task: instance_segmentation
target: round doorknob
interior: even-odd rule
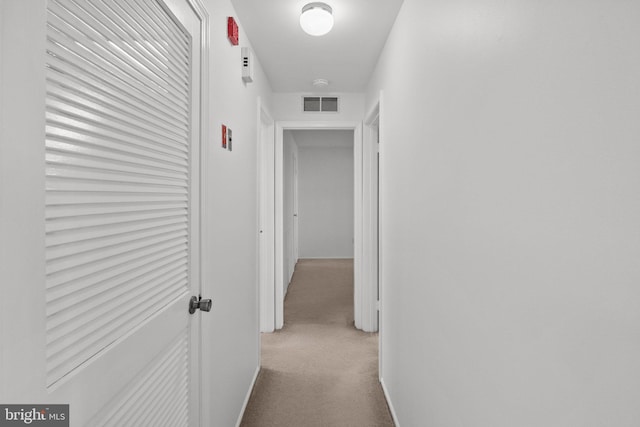
[[[212,299],[204,299],[194,296],[192,296],[189,303],[189,313],[194,314],[196,310],[200,309],[202,311],[209,312],[212,307]]]
[[[199,309],[202,311],[208,312],[211,310],[212,306],[212,300],[210,299],[203,299],[199,301]]]

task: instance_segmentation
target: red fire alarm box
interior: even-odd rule
[[[228,17],[228,37],[232,45],[238,45],[239,41],[238,26],[234,18],[232,17]]]
[[[223,124],[222,127],[222,148],[226,149],[227,147],[227,129],[226,125]]]

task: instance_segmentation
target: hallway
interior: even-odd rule
[[[16,413],[39,413],[42,405],[66,405],[69,427],[117,426],[212,427],[267,426],[387,426],[470,427],[640,427],[640,1],[451,0],[43,0],[0,0],[0,425]],[[305,222],[313,214],[328,219],[329,197],[356,202],[341,218],[354,219],[349,254],[304,252]],[[352,163],[354,184],[320,153],[287,151],[286,131],[351,131]],[[300,23],[315,9],[333,26],[323,37],[307,33]],[[330,177],[288,182],[285,174],[311,164]],[[323,189],[315,204],[287,198],[296,189]],[[353,257],[354,261],[301,261],[288,294],[286,288],[297,259]],[[328,184],[353,189],[353,195],[331,190]]]
[[[353,326],[353,260],[299,260],[285,302],[285,327],[274,334],[262,334],[262,368],[246,410],[241,426],[246,427],[290,426],[323,427],[394,426],[378,380],[378,335],[359,332]]]

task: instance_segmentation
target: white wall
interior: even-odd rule
[[[640,263],[640,78],[640,3],[627,1],[447,0],[405,0],[371,82],[367,103],[370,109],[382,88],[381,149],[383,324],[383,377],[401,426],[537,427],[542,426],[637,426],[640,419]]]
[[[211,419],[206,425],[231,426],[235,424],[255,372],[259,365],[259,339],[257,257],[258,218],[257,173],[257,96],[270,108],[271,104],[271,88],[258,61],[254,65],[255,74],[254,83],[244,84],[241,78],[240,46],[250,46],[240,21],[240,45],[232,46],[226,37],[227,16],[237,16],[229,0],[204,0],[211,17],[211,57],[210,120],[213,125],[212,139],[207,146],[207,186],[205,190],[206,206],[206,243],[211,257],[203,262],[204,272],[213,302],[213,308],[206,318],[208,325],[204,342],[213,343],[210,358],[204,362],[211,370],[203,382],[213,397],[212,401],[206,403]],[[233,152],[222,150],[220,143],[220,128],[223,123],[233,130]]]
[[[284,221],[283,234],[284,256],[283,263],[284,269],[285,287],[284,292],[286,293],[293,274],[297,260],[295,254],[295,248],[298,244],[294,231],[294,216],[296,212],[294,204],[295,180],[297,179],[294,173],[294,162],[293,157],[298,157],[298,147],[290,131],[284,131],[283,148],[284,152],[283,159],[283,206]]]
[[[299,143],[299,242],[300,258],[354,258],[354,168],[353,131],[321,130],[299,130],[297,131],[286,131],[295,135],[296,140],[304,139],[304,144]],[[349,143],[337,145],[332,142],[332,138]]]

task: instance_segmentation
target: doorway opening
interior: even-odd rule
[[[260,285],[261,293],[261,330],[269,333],[284,326],[284,297],[292,269],[288,260],[288,254],[294,254],[293,259],[297,259],[295,244],[288,249],[285,243],[285,226],[289,226],[292,236],[296,228],[295,212],[290,212],[291,216],[286,219],[284,209],[285,179],[284,180],[285,160],[290,157],[293,164],[293,154],[289,153],[285,156],[285,131],[305,131],[316,130],[351,131],[353,138],[353,231],[352,240],[354,272],[354,316],[356,328],[369,332],[376,332],[378,328],[377,316],[378,304],[377,283],[373,283],[367,271],[377,267],[377,262],[372,267],[372,245],[377,246],[377,235],[375,245],[370,235],[370,225],[371,209],[377,209],[377,205],[372,207],[371,202],[371,188],[376,187],[370,184],[371,179],[370,168],[371,156],[364,149],[363,143],[370,147],[368,135],[363,141],[363,122],[275,122],[275,137],[271,146],[269,139],[265,143],[268,147],[263,169],[269,169],[272,160],[273,168],[263,178],[268,180],[265,201],[261,206],[269,204],[273,193],[273,204],[263,213],[260,221],[262,235],[273,236],[273,244],[267,243],[266,248],[267,252],[273,247],[273,273],[261,271]],[[297,229],[298,236],[304,234]],[[273,211],[273,223],[270,216]],[[299,153],[297,159],[299,169]]]
[[[283,134],[283,183],[282,187],[283,237],[283,263],[284,295],[286,295],[298,259],[344,259],[353,260],[354,256],[354,129],[284,129]]]
[[[271,330],[284,328],[278,334],[261,334],[261,373],[257,380],[253,396],[261,396],[248,402],[243,425],[262,425],[267,414],[284,426],[282,411],[266,409],[281,406],[280,402],[300,402],[299,388],[292,386],[301,383],[326,390],[334,386],[336,373],[341,374],[340,393],[322,393],[328,400],[320,401],[314,396],[310,405],[296,403],[295,407],[339,407],[341,403],[328,401],[351,387],[353,394],[365,394],[375,401],[384,402],[384,391],[379,382],[382,378],[380,367],[381,335],[362,332],[377,332],[378,274],[371,275],[378,270],[377,261],[377,236],[369,233],[378,229],[378,174],[377,136],[379,128],[377,119],[356,123],[275,123],[275,137],[273,154],[274,172],[271,176],[274,190],[274,232],[275,264],[272,293],[263,294],[265,300],[274,304]],[[361,422],[368,417],[376,422],[384,421],[393,424],[386,405],[368,404],[364,412],[359,415],[356,406],[349,406],[348,414]],[[325,136],[333,132],[347,135],[339,165],[331,161],[331,151],[315,146],[331,138],[313,138],[314,134]],[[321,223],[335,222],[331,208],[340,212],[337,217],[350,216],[352,231],[333,237]],[[348,251],[345,256],[335,245],[327,253],[324,245],[337,243],[331,237],[346,238]],[[349,186],[348,197],[342,193],[342,201],[348,199],[349,211],[334,200]],[[324,361],[310,370],[307,366],[312,359]],[[374,372],[378,375],[364,375],[371,381],[366,384],[361,374]],[[287,328],[283,327],[286,294]],[[299,257],[295,274],[290,275]],[[329,231],[335,231],[339,226],[334,224]],[[280,384],[276,392],[272,384]],[[371,305],[362,307],[365,300]],[[286,382],[292,387],[281,387]],[[381,410],[374,413],[372,406]],[[371,318],[368,325],[362,324]],[[287,293],[290,280],[292,285]]]
[[[353,138],[353,230],[352,238],[354,273],[354,318],[356,328],[368,332],[378,332],[378,314],[382,290],[378,278],[378,186],[378,153],[379,103],[363,122],[316,121],[310,122],[273,122],[265,111],[260,108],[259,142],[261,146],[261,202],[260,227],[261,251],[260,260],[267,268],[260,268],[260,290],[261,332],[272,332],[284,326],[284,296],[293,271],[292,266],[300,256],[299,244],[285,245],[285,226],[289,227],[292,236],[297,234],[300,243],[300,231],[299,212],[291,210],[289,218],[285,216],[284,205],[285,181],[284,177],[285,159],[293,164],[294,154],[290,152],[285,156],[285,132],[310,131],[351,131]],[[300,154],[296,153],[297,168],[300,173]],[[275,131],[269,135],[271,128]]]
[[[354,181],[353,198],[354,202],[353,216],[354,224],[358,224],[361,210],[361,194],[359,182],[361,175],[360,162],[355,159],[361,159],[362,135],[362,128],[361,123],[353,122],[277,122],[275,128],[275,175],[274,179],[275,189],[275,257],[274,294],[274,329],[281,329],[284,324],[284,299],[286,288],[289,282],[287,275],[289,270],[286,264],[287,256],[284,233],[286,222],[284,207],[285,185],[285,131],[350,131],[353,138],[353,175]],[[354,230],[352,236],[354,267],[354,282],[358,281],[357,266],[360,260],[359,251],[361,235],[358,234],[358,227],[354,225]]]

